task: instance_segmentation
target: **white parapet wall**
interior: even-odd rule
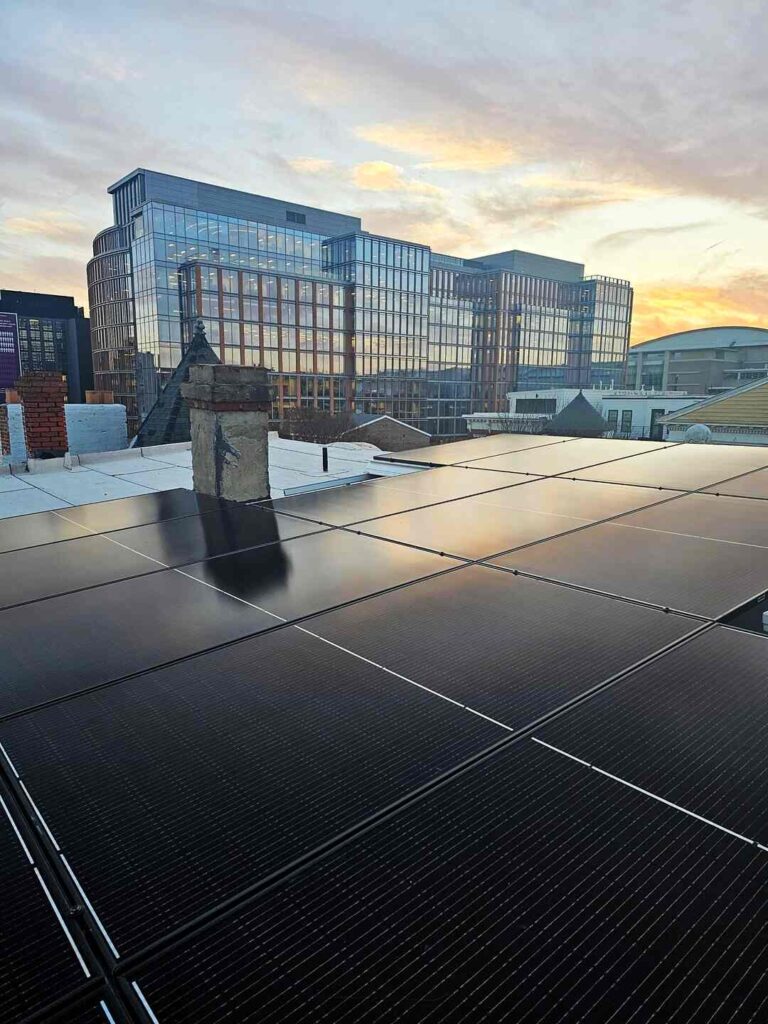
[[[112,452],[126,449],[128,445],[126,408],[119,404],[98,405],[78,404],[65,404],[65,409],[68,449],[70,455],[80,455],[101,452]],[[20,465],[28,461],[23,424],[23,405],[10,403],[7,407],[11,449],[10,453],[3,453],[1,460],[12,465]]]
[[[74,455],[118,451],[128,447],[126,408],[119,404],[66,404],[65,411],[68,445],[68,451]]]

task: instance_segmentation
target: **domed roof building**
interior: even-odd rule
[[[628,353],[626,387],[678,391],[690,394],[718,394],[768,376],[768,329],[742,326],[718,326],[685,331],[646,341],[631,347]]]

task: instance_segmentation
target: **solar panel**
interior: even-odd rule
[[[87,532],[81,527],[69,522],[51,512],[41,512],[0,520],[0,553],[38,546],[72,538],[86,536]]]
[[[405,462],[424,465],[454,465],[460,462],[510,452],[562,443],[571,439],[544,435],[504,434],[495,434],[490,436],[465,440],[448,444],[430,446],[407,451],[388,453],[374,457],[376,461]]]
[[[764,894],[768,878],[768,858],[760,851],[526,740],[491,758],[265,894],[245,908],[141,967],[137,975],[160,1020],[266,1022],[366,1021],[475,1022],[650,1021],[711,1022],[760,1020],[768,997],[768,961],[763,936],[768,923]]]
[[[559,478],[545,478],[532,481],[522,488],[518,486],[476,496],[475,501],[504,508],[537,511],[597,521],[609,518],[668,499],[670,494],[657,494],[646,488],[606,484]]]
[[[768,638],[718,626],[695,637],[539,731],[535,735],[577,757],[768,847],[768,767],[764,758],[768,728]]]
[[[665,531],[753,545],[768,546],[768,513],[762,504],[742,498],[704,494],[688,494],[622,518],[621,526]]]
[[[768,550],[663,532],[633,530],[630,538],[627,528],[617,524],[599,524],[564,538],[558,538],[494,559],[495,563],[536,575],[708,617],[718,617],[768,588]]]
[[[453,699],[517,729],[698,627],[694,620],[479,566],[470,566],[309,620],[306,628]]]
[[[517,480],[509,474],[487,473],[450,467],[440,467],[398,477],[384,478],[371,482],[310,492],[274,500],[269,504],[278,512],[299,516],[331,525],[341,526],[389,515],[440,502],[492,490],[496,487],[508,487],[512,484],[528,482],[529,478],[521,475]]]
[[[545,514],[541,512],[502,508],[467,497],[447,504],[437,505],[360,524],[359,528],[363,533],[470,559],[488,558],[494,554],[585,526],[585,520],[557,514]]]
[[[123,955],[226,898],[504,736],[502,729],[293,627],[278,631],[3,723],[0,738],[118,950]]]
[[[695,490],[766,465],[768,454],[765,449],[742,446],[720,445],[695,445],[685,444],[667,447],[663,450],[640,455],[630,461],[624,460],[595,468],[582,470],[574,474],[580,479],[590,479],[609,482],[688,490]]]
[[[724,483],[712,486],[706,490],[722,494],[761,499],[768,499],[768,469],[755,471]]]
[[[34,601],[83,588],[156,571],[160,568],[156,563],[110,542],[99,536],[88,536],[39,547],[30,548],[0,555],[0,608],[6,608],[27,601]]]
[[[188,515],[195,515],[225,507],[230,503],[218,498],[179,488],[171,490],[148,493],[132,497],[77,506],[61,511],[68,519],[96,532],[104,532],[156,522]]]
[[[185,567],[184,571],[196,578],[286,619],[307,615],[448,569],[457,562],[431,553],[348,532],[334,530],[293,540],[281,545],[272,545],[230,555]]]
[[[86,976],[47,895],[44,881],[22,846],[8,818],[7,806],[4,801],[0,806],[0,877],[2,881],[2,910],[0,920],[0,1021],[16,1021],[70,989],[74,989],[86,980]]]
[[[322,526],[279,514],[259,506],[226,508],[201,515],[174,519],[103,535],[135,551],[158,560],[168,566],[182,565],[246,548],[284,541],[321,530]]]
[[[663,444],[647,442],[583,439],[570,440],[566,445],[548,446],[544,448],[503,454],[477,462],[467,462],[471,468],[551,475],[613,460],[634,457],[651,449],[663,448]]]
[[[48,600],[44,605],[30,604],[0,612],[0,648],[2,652],[2,686],[0,690],[0,717],[141,670],[275,625],[277,619],[175,572],[166,571]]]
[[[105,999],[100,999],[91,994],[72,1001],[71,1005],[62,1006],[55,1009],[38,1011],[33,1019],[33,1024],[113,1024],[122,1019],[118,1011],[110,1007]]]

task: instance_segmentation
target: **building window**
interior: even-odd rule
[[[286,211],[286,218],[288,222],[300,224],[306,224],[306,218],[305,214],[292,211]]]
[[[515,409],[516,413],[536,414],[539,413],[553,415],[556,411],[556,399],[517,399]]]
[[[616,432],[618,423],[618,409],[610,409],[607,414],[607,421],[608,427],[610,432]]]
[[[632,425],[632,410],[622,410],[621,417],[621,427],[620,432],[623,434],[627,434],[631,433]]]

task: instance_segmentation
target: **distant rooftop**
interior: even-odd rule
[[[644,354],[650,352],[665,352],[669,351],[752,346],[768,346],[768,328],[759,328],[740,326],[718,326],[696,329],[675,333],[632,345],[629,350],[629,356],[638,351]]]

